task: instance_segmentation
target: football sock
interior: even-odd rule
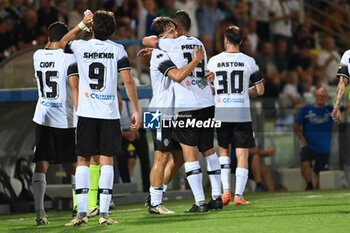
[[[230,182],[231,170],[231,166],[230,157],[226,156],[220,156],[219,159],[221,167],[221,181],[223,189],[223,192],[227,191],[225,190],[230,190]]]
[[[199,161],[195,161],[197,162],[185,162],[184,167],[185,165],[185,170],[187,179],[190,186],[195,199],[196,205],[200,206],[204,201],[205,203],[205,198],[203,189],[202,180],[202,176],[203,176],[200,168]]]
[[[167,189],[168,185],[164,184],[163,185],[163,193],[165,193]]]
[[[151,204],[152,206],[156,206],[162,203],[163,189],[163,187],[162,186],[156,187],[152,187],[151,185],[150,190],[151,200]]]
[[[98,197],[99,182],[100,176],[100,165],[90,165],[90,172],[89,170],[90,178],[90,186],[88,196],[88,208],[97,207],[98,207],[97,201]]]
[[[44,199],[46,187],[46,175],[43,173],[34,173],[32,177],[32,183],[33,191],[35,206],[36,211],[38,216],[45,216],[44,203]]]
[[[100,216],[104,216],[108,215],[108,212],[110,203],[112,196],[113,183],[114,175],[114,170],[112,165],[105,165],[101,167],[101,173],[99,181],[100,204]]]
[[[71,175],[72,192],[73,202],[73,209],[74,211],[77,205],[75,190],[76,186],[75,175]]]
[[[90,184],[89,173],[89,167],[87,166],[77,166],[76,171],[75,178],[76,176],[76,191],[75,189],[78,211],[78,217],[81,218],[86,216],[87,215],[88,203],[88,193]]]
[[[236,177],[236,186],[235,193],[240,199],[243,194],[248,178],[248,169],[242,168],[236,168],[236,173],[235,171]]]
[[[216,153],[212,154],[212,155],[205,157],[207,165],[207,172],[210,180],[212,192],[212,199],[215,200],[219,197],[221,197],[221,172],[219,159]]]

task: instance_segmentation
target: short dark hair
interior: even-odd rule
[[[181,28],[183,30],[187,32],[190,30],[191,24],[191,19],[187,12],[183,10],[178,10],[175,14],[171,16],[171,19],[175,20]]]
[[[57,21],[49,25],[48,29],[49,37],[51,42],[58,42],[62,39],[64,35],[68,33],[69,30],[68,29],[67,25],[59,21]]]
[[[106,40],[115,32],[116,26],[116,22],[115,17],[113,12],[109,11],[101,10],[99,10],[94,13],[93,20],[93,25],[92,25],[95,38],[101,40]]]
[[[157,37],[168,30],[171,26],[175,26],[176,28],[176,25],[170,18],[166,17],[158,17],[154,19],[152,24],[151,27],[151,28],[153,32]]]
[[[229,26],[226,30],[224,34],[224,37],[228,39],[229,43],[235,45],[239,45],[243,38],[243,34],[241,29],[237,26]]]

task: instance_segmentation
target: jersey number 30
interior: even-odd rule
[[[239,93],[240,95],[243,91],[243,71],[239,71],[235,70],[230,73],[230,78],[231,94],[235,93]],[[216,76],[222,76],[222,80],[218,80],[218,84],[221,86],[222,84],[223,88],[221,89],[217,89],[217,94],[228,94],[228,76],[227,71],[217,71],[216,74]]]

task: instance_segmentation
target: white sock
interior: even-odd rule
[[[235,194],[238,195],[242,196],[248,179],[248,169],[242,168],[236,168],[235,174],[236,176],[236,185]]]
[[[168,185],[164,184],[163,185],[163,192],[165,193],[167,189]]]
[[[156,206],[162,203],[163,190],[162,186],[158,187],[152,187],[151,185],[150,190],[151,200],[151,204],[152,206]]]
[[[230,190],[230,184],[231,168],[231,164],[230,157],[226,156],[220,156],[219,159],[221,167],[221,179],[223,190],[224,193],[227,190],[231,191]]]
[[[76,196],[78,212],[78,217],[82,218],[86,216],[88,207],[88,192],[90,184],[89,171],[89,167],[87,166],[77,166],[76,171],[75,177],[76,181]]]
[[[71,179],[72,189],[75,193],[76,183],[75,175],[71,175]]]
[[[215,200],[219,197],[221,197],[221,171],[219,159],[216,153],[212,154],[212,155],[205,157],[207,165],[207,170],[211,185],[212,191],[212,199]]]
[[[100,199],[99,203],[100,211],[100,215],[107,214],[108,214],[109,207],[112,196],[114,173],[113,166],[111,165],[105,165],[101,167],[101,170],[99,182]]]
[[[185,162],[184,167],[185,165],[185,170],[188,182],[190,186],[195,199],[195,201],[198,206],[202,204],[201,203],[205,202],[205,198],[203,189],[202,180],[202,173],[200,169],[199,161],[195,161],[197,162]]]
[[[34,173],[32,177],[32,183],[33,191],[35,206],[36,211],[38,216],[45,216],[44,203],[44,199],[46,187],[46,175],[43,173]]]

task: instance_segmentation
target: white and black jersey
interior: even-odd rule
[[[117,90],[117,72],[130,68],[128,57],[124,47],[109,40],[102,41],[95,39],[91,39],[87,41],[83,40],[77,40],[70,42],[66,45],[65,52],[69,53],[73,53],[77,61],[79,72],[79,100],[77,114],[79,116],[90,118],[103,119],[120,119],[120,114],[118,109]]]
[[[251,122],[249,87],[250,81],[254,86],[264,80],[254,59],[240,52],[237,53],[223,52],[211,58],[208,63],[208,69],[215,73],[214,88],[215,86],[215,119],[225,122]]]
[[[348,83],[347,81],[348,84],[350,80],[350,50],[347,50],[343,55],[340,62],[340,65],[337,72],[337,77],[339,77],[341,76],[347,79]]]
[[[205,57],[203,61],[199,63],[192,73],[180,83],[176,82],[174,83],[175,101],[175,108],[179,109],[194,110],[205,108],[214,105],[210,87],[208,82],[205,76],[205,71],[207,64],[207,58],[205,52]],[[167,52],[170,58],[179,69],[183,67],[192,61],[193,57],[193,51],[196,46],[201,46],[204,50],[204,47],[201,41],[194,37],[186,35],[184,35],[175,39],[167,38],[160,38],[155,47]]]
[[[160,110],[163,114],[163,116],[169,116],[173,115],[174,103],[174,89],[173,91],[174,82],[171,78],[167,76],[168,71],[172,69],[176,68],[175,64],[171,61],[167,53],[163,51],[158,49],[154,49],[152,53],[150,64],[150,73],[152,85],[152,89],[153,95],[149,108],[151,110]]]
[[[33,121],[40,125],[64,129],[76,127],[76,122],[75,111],[71,91],[68,80],[68,77],[74,75],[78,75],[77,64],[74,56],[70,54],[65,54],[62,49],[57,49],[53,50],[47,49],[40,49],[35,52],[33,56],[35,75],[37,83],[39,99],[37,103]]]

